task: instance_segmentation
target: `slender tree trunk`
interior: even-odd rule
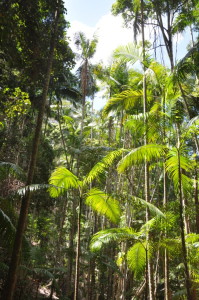
[[[164,295],[164,299],[166,300],[170,300],[169,281],[169,256],[168,249],[165,248],[164,253],[164,290],[165,288]],[[164,159],[163,170],[163,187],[164,191],[163,198],[163,206],[166,211],[167,209],[167,179],[166,168],[165,163],[166,159]],[[163,142],[166,146],[166,133],[165,128],[166,124],[165,115],[166,111],[165,94],[163,97]],[[167,238],[167,232],[165,229],[165,238]]]
[[[72,293],[73,289],[72,288],[72,280],[73,268],[74,250],[74,238],[76,227],[76,201],[73,201],[72,204],[72,213],[70,218],[70,222],[69,241],[69,249],[67,273],[67,280],[66,285],[67,289],[66,290],[66,294],[62,296],[70,297]],[[76,197],[75,194],[74,197]]]
[[[82,92],[82,112],[81,129],[81,135],[83,138],[84,123],[85,117],[85,113],[86,105],[85,107],[86,102],[87,86],[88,82],[87,84],[87,74],[88,62],[86,58],[84,65],[83,64],[83,68],[81,76],[82,84],[81,88]]]
[[[61,124],[61,120],[60,111],[59,103],[58,102],[57,106],[58,120],[59,126],[61,137],[62,144],[64,151],[66,161],[67,167],[69,170],[70,168],[70,167],[67,154],[65,141],[62,128]]]
[[[81,215],[82,203],[82,199],[80,195],[79,204],[78,222],[77,235],[77,239],[76,256],[76,261],[75,278],[74,296],[74,300],[78,300],[78,294],[79,284],[79,280],[80,262],[80,242],[81,224]]]
[[[30,202],[30,190],[28,189],[22,200],[21,208],[19,217],[15,239],[13,249],[7,281],[3,300],[12,300],[13,298],[17,281],[19,264],[20,262],[20,256],[22,247],[23,235],[25,230],[28,213],[29,206]],[[46,75],[43,89],[42,100],[41,106],[38,114],[36,127],[33,141],[32,150],[29,167],[26,186],[32,184],[37,155],[40,136],[45,108],[49,86],[50,76],[52,65],[57,32],[58,23],[60,11],[61,0],[59,0],[55,14],[55,17],[51,42]]]
[[[164,253],[164,284],[165,290],[164,299],[166,300],[170,300],[169,283],[169,260],[168,249],[165,248]],[[167,196],[166,175],[166,171],[165,162],[164,164],[164,171],[163,169],[164,174],[163,178],[164,182],[163,181],[164,189],[164,194],[163,205],[166,210],[167,204]],[[165,238],[167,238],[167,233],[165,229]]]
[[[195,173],[195,186],[194,188],[195,192],[194,196],[195,200],[195,204],[196,216],[196,233],[199,234],[199,200],[198,185],[198,173],[196,168]]]
[[[178,188],[179,206],[180,220],[181,238],[182,250],[183,260],[185,271],[185,281],[187,293],[187,300],[192,300],[191,291],[191,284],[188,266],[187,257],[187,252],[185,239],[184,224],[184,220],[183,216],[184,212],[183,205],[182,183],[181,163],[180,162],[180,135],[178,126],[177,124],[178,138],[178,146],[177,150],[178,160],[178,181],[179,179]]]
[[[144,21],[144,2],[145,1],[141,0],[141,18],[142,38],[143,59],[143,68],[144,72],[143,79],[143,106],[144,122],[145,132],[144,141],[144,145],[147,145],[148,141],[147,134],[148,129],[147,128],[147,119],[146,115],[147,111],[147,89],[146,80],[145,69],[146,71],[145,62],[145,42]],[[149,298],[150,300],[154,300],[154,286],[153,277],[152,262],[150,257],[148,257],[148,278],[149,294]],[[145,159],[145,200],[146,202],[150,202],[149,188],[149,165],[147,161]],[[146,222],[150,221],[149,220],[149,212],[147,208],[146,215]],[[147,236],[147,243],[149,246],[150,238],[149,233]]]

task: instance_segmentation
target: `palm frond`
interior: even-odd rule
[[[155,217],[151,219],[144,224],[142,226],[140,230],[140,232],[141,232],[146,235],[152,230],[150,229],[156,228],[157,219]]]
[[[180,168],[180,169],[185,172],[190,172],[193,167],[192,161],[187,157],[183,156],[179,154],[177,149],[173,148],[175,149],[170,150],[168,154],[167,153],[166,170],[171,177],[173,181],[175,189],[177,190],[179,185],[179,166]],[[193,184],[191,179],[184,174],[182,172],[181,176],[182,180],[182,186],[185,193],[188,193],[191,189]],[[179,158],[178,160],[178,155],[180,155]],[[179,164],[179,160],[180,162],[180,167]]]
[[[139,279],[140,277],[143,273],[145,269],[146,265],[146,251],[145,247],[143,243],[138,242],[138,243],[135,244],[128,250],[127,255],[127,262],[130,269],[134,272],[134,276]]]
[[[71,172],[67,169],[65,167],[61,166],[61,167],[56,168],[54,172],[51,175],[49,181],[51,187],[49,187],[49,192],[51,197],[57,197],[61,194],[65,192],[67,190],[71,188],[77,188],[81,185],[81,181],[79,181],[77,177]]]
[[[173,296],[172,297],[173,300],[180,300],[184,298],[184,300],[187,294],[186,289],[182,289],[179,291],[175,292]]]
[[[92,188],[94,189],[91,189],[87,195],[88,195],[85,201],[86,204],[92,207],[92,209],[102,215],[105,215],[110,221],[114,223],[118,223],[120,219],[121,212],[120,208],[119,203],[116,199],[113,199],[110,195],[106,194],[102,191],[98,190],[100,189]]]
[[[20,177],[20,178],[25,176],[24,173],[23,169],[17,165],[9,162],[2,162],[1,160],[0,164],[0,168],[1,172],[2,170],[16,177]]]
[[[137,202],[135,203],[140,204],[149,209],[149,211],[153,214],[158,217],[165,218],[166,218],[166,217],[163,212],[154,205],[153,204],[146,201],[145,200],[135,196],[131,196],[134,202]]]
[[[134,149],[129,153],[119,162],[118,167],[118,172],[122,173],[123,172],[128,168],[134,165],[142,163],[146,160],[149,161],[163,156],[165,152],[166,148],[164,145],[154,144],[148,144],[135,149]]]
[[[91,251],[95,252],[96,251],[100,251],[103,246],[108,244],[114,241],[120,242],[121,241],[138,239],[139,238],[139,234],[135,232],[132,228],[110,228],[112,229],[103,230],[98,232],[94,235],[93,236],[91,240],[90,247]]]
[[[134,44],[132,43],[130,43],[125,46],[120,46],[114,51],[113,56],[115,58],[121,63],[131,63],[131,65],[135,64],[138,61],[142,62],[142,49]]]
[[[176,238],[163,238],[159,243],[160,250],[161,249],[167,249],[169,251],[170,255],[172,255],[176,256],[176,253],[181,252],[181,243],[180,239]]]
[[[84,185],[90,183],[95,179],[99,179],[99,176],[105,172],[114,162],[117,159],[125,152],[127,152],[127,150],[125,149],[118,149],[120,150],[115,150],[109,153],[99,162],[93,167],[89,173],[85,178],[83,182]]]
[[[123,91],[119,94],[117,94],[108,100],[103,110],[103,113],[106,117],[111,111],[115,111],[118,109],[122,109],[127,110],[134,107],[135,105],[142,95],[142,91],[126,90],[124,91]]]
[[[9,246],[13,241],[15,235],[16,229],[14,225],[12,223],[9,217],[0,209],[0,228],[1,240],[3,240],[6,245]]]
[[[33,185],[28,185],[24,187],[20,188],[16,191],[17,193],[18,194],[23,196],[28,191],[33,192],[38,190],[47,189],[52,187],[54,188],[58,188],[58,187],[50,185],[51,184],[31,184]]]

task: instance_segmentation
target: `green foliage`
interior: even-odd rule
[[[113,241],[119,242],[127,240],[137,240],[139,237],[139,233],[136,233],[134,229],[130,228],[111,228],[109,229],[108,229],[100,231],[93,235],[93,236],[90,243],[90,248],[93,252],[101,250],[103,246],[104,246],[110,243],[111,242],[115,242]]]
[[[153,214],[154,214],[159,217],[165,218],[165,216],[161,211],[160,209],[159,209],[154,205],[153,204],[146,201],[145,200],[135,196],[132,196],[133,201],[137,203],[138,204],[140,204],[149,209],[149,211]]]
[[[17,178],[23,178],[24,176],[24,171],[17,165],[10,162],[0,162],[0,177],[1,179],[5,179],[7,177],[11,175]]]
[[[127,260],[129,268],[134,272],[134,276],[138,279],[142,276],[146,266],[146,244],[144,243],[139,242],[135,244],[128,250],[127,255]]]
[[[55,170],[51,175],[49,182],[52,185],[49,189],[49,190],[51,197],[57,197],[62,194],[66,192],[65,191],[71,188],[79,188],[81,184],[81,183],[76,176],[67,169],[65,167],[61,166],[56,169]]]
[[[15,88],[13,92],[8,89],[10,88],[6,88],[3,92],[5,98],[6,96],[6,101],[4,109],[4,112],[7,118],[14,118],[14,117],[27,114],[27,113],[30,108],[30,106],[31,102],[30,102],[28,93],[21,91],[22,90],[18,87],[16,88]]]
[[[128,90],[126,90],[122,92],[119,94],[113,96],[115,97],[110,98],[106,104],[103,110],[103,114],[106,115],[108,115],[111,111],[122,110],[122,109],[127,110],[133,108],[138,101],[139,100],[141,99],[142,93],[138,91]]]
[[[0,232],[2,237],[1,239],[3,244],[4,244],[8,247],[10,247],[12,245],[14,237],[16,230],[16,229],[12,223],[9,217],[0,209]]]
[[[99,162],[93,167],[89,173],[85,178],[83,182],[85,184],[91,183],[94,179],[98,180],[99,182],[100,178],[100,177],[108,168],[112,166],[116,159],[117,160],[124,152],[128,151],[125,149],[118,149],[120,150],[115,150],[109,153]]]
[[[190,178],[185,175],[184,172],[188,172],[192,170],[193,168],[193,164],[191,160],[187,157],[182,155],[180,155],[180,150],[179,150],[175,148],[171,150],[170,150],[167,155],[166,165],[166,169],[168,173],[171,177],[173,181],[176,190],[178,189],[179,185],[179,168],[180,168],[182,183],[183,189],[185,193],[189,193],[191,189],[193,184]],[[181,151],[183,150],[182,148]]]
[[[95,188],[92,188],[87,194],[87,196],[85,202],[87,205],[91,206],[93,210],[94,210],[100,214],[105,215],[110,221],[114,223],[118,223],[120,219],[121,213],[121,212],[118,200],[117,200],[113,198],[109,195]]]
[[[141,61],[142,63],[142,49],[136,45],[131,43],[129,43],[129,44],[125,46],[121,46],[116,49],[113,54],[113,57],[117,59],[120,63],[125,63],[129,62],[133,65],[134,64],[138,61]]]
[[[146,160],[148,162],[157,158],[162,157],[164,156],[166,148],[164,147],[166,146],[155,144],[148,144],[135,149],[134,149],[130,152],[119,162],[118,166],[118,170],[120,173],[124,172],[127,168],[131,167],[134,165],[142,163]]]

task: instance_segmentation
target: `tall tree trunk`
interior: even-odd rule
[[[81,224],[81,215],[82,203],[82,199],[80,195],[79,204],[78,222],[77,233],[77,239],[76,256],[76,261],[75,278],[74,295],[74,300],[78,300],[79,279],[80,259],[80,242]]]
[[[82,96],[82,112],[81,129],[81,135],[83,138],[84,123],[85,117],[85,113],[86,105],[85,107],[86,102],[87,86],[88,84],[87,79],[88,73],[87,75],[88,61],[86,58],[84,65],[83,64],[83,68],[81,76],[82,86],[81,84]]]
[[[166,300],[170,300],[169,281],[169,256],[168,249],[165,248],[164,253],[164,290],[165,288],[164,295],[164,299]],[[167,208],[167,179],[166,168],[165,163],[166,159],[164,159],[163,170],[163,187],[164,191],[163,198],[163,206],[166,212]],[[166,124],[165,115],[166,111],[166,107],[165,94],[163,97],[163,138],[163,142],[166,146],[166,132],[165,128]],[[167,232],[165,229],[165,238],[167,238]]]
[[[171,67],[171,71],[173,71],[174,67],[174,58],[173,51],[172,32],[172,27],[171,25],[172,21],[171,14],[171,10],[169,5],[169,1],[167,0],[167,13],[166,11],[167,19],[167,28],[165,28],[163,19],[162,18],[162,14],[160,9],[158,5],[156,4],[154,4],[154,8],[156,13],[156,17],[158,25],[162,33],[163,38],[167,52],[170,62]]]
[[[142,38],[143,59],[143,68],[144,72],[143,79],[143,104],[144,124],[145,129],[144,140],[144,145],[147,145],[148,141],[147,134],[148,129],[147,128],[147,119],[146,115],[147,111],[147,92],[146,77],[145,73],[146,69],[145,64],[145,57],[146,59],[145,52],[145,42],[144,21],[144,2],[145,1],[141,0],[141,18]],[[152,263],[151,258],[148,257],[148,277],[149,295],[149,299],[152,300],[154,299],[154,289],[153,276]],[[149,165],[147,161],[145,159],[145,200],[146,202],[150,202],[149,188]],[[147,208],[146,215],[146,222],[150,221],[149,220],[149,212]],[[147,243],[149,246],[150,238],[149,233],[147,236]]]
[[[195,192],[194,194],[195,202],[196,218],[196,233],[199,234],[199,200],[198,185],[198,172],[196,167],[195,174],[195,184],[194,188]]]
[[[54,24],[52,30],[52,35],[49,54],[47,70],[44,84],[43,88],[42,101],[38,115],[37,120],[35,132],[32,146],[32,150],[29,167],[26,186],[32,184],[37,155],[40,136],[45,108],[49,86],[51,72],[53,59],[55,44],[56,40],[58,23],[60,11],[61,0],[58,0],[57,7],[55,13],[55,17]],[[22,197],[22,201],[19,218],[17,228],[13,249],[7,280],[5,288],[4,296],[3,300],[11,300],[13,299],[17,281],[19,264],[20,262],[20,256],[22,247],[23,235],[25,231],[26,224],[28,213],[29,206],[30,202],[30,190],[28,189],[23,198]]]
[[[183,213],[184,215],[183,202],[182,183],[182,174],[181,170],[180,153],[180,135],[178,126],[177,124],[178,142],[177,154],[178,156],[178,181],[179,179],[178,188],[179,206],[180,220],[181,238],[182,250],[183,260],[185,272],[185,282],[187,294],[187,300],[192,300],[191,291],[191,283],[190,278],[188,265],[187,258],[187,252],[185,238],[184,226],[184,222]]]

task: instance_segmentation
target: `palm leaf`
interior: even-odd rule
[[[130,269],[134,272],[134,276],[139,279],[140,277],[143,273],[145,269],[146,263],[146,250],[144,244],[143,244],[139,242],[135,244],[128,250],[127,255],[127,262]]]
[[[99,179],[99,176],[105,172],[114,162],[117,158],[121,156],[121,155],[128,150],[125,149],[118,149],[120,150],[116,150],[109,153],[99,162],[93,167],[89,173],[85,178],[83,182],[83,184],[91,183],[94,179]]]
[[[129,240],[138,239],[139,235],[139,234],[135,232],[132,228],[110,228],[112,229],[103,230],[98,232],[94,235],[93,236],[91,240],[90,247],[91,251],[93,251],[93,252],[101,250],[102,247],[114,241],[122,241]]]
[[[87,197],[85,201],[86,204],[92,207],[92,209],[100,214],[105,215],[108,219],[114,223],[118,223],[120,219],[121,211],[119,206],[119,202],[115,199],[114,199],[110,196],[99,190],[94,188],[90,190]]]
[[[0,209],[0,230],[1,238],[7,246],[11,244],[13,241],[15,235],[16,229],[14,225],[12,223],[9,217]]]
[[[171,177],[173,181],[175,189],[177,190],[179,185],[179,168],[185,172],[189,172],[193,168],[192,161],[187,157],[181,155],[179,156],[180,160],[180,167],[179,165],[179,161],[178,156],[179,154],[177,149],[173,149],[171,150],[170,150],[167,156],[166,166],[166,170]],[[182,180],[182,186],[185,193],[188,193],[191,189],[193,184],[192,183],[191,179],[184,174],[182,172],[181,176]]]
[[[51,197],[57,197],[61,194],[65,192],[67,190],[71,188],[77,188],[81,185],[81,181],[79,181],[77,177],[71,172],[67,169],[65,167],[61,166],[61,167],[56,168],[54,172],[51,175],[49,182],[52,186],[49,189],[49,190]]]
[[[125,171],[128,168],[134,165],[139,164],[144,162],[145,160],[150,161],[159,157],[161,157],[164,155],[166,148],[165,146],[156,144],[148,144],[134,149],[129,153],[119,162],[118,167],[118,171],[121,173]]]
[[[176,238],[166,238],[162,239],[159,243],[160,250],[161,249],[167,249],[169,251],[170,255],[174,255],[176,258],[176,253],[182,252],[181,251],[181,243],[180,239]]]
[[[0,210],[0,228],[1,242],[1,246],[6,247],[7,251],[11,251],[12,250],[12,246],[14,242],[16,231],[16,229],[10,217],[10,216],[7,215],[7,211],[6,214],[1,208]],[[22,247],[23,254],[28,260],[30,251],[30,246],[29,241],[25,238],[23,238],[23,249]],[[13,212],[10,213],[13,214]]]
[[[138,91],[130,90],[126,90],[124,91],[123,91],[119,94],[117,94],[113,97],[109,99],[105,106],[103,110],[103,113],[106,117],[111,111],[115,111],[118,109],[122,109],[127,110],[134,107],[135,105],[142,95],[142,92]]]
[[[133,201],[134,201],[138,204],[140,204],[149,209],[150,212],[158,217],[165,218],[167,217],[162,213],[163,212],[154,205],[153,204],[146,201],[145,200],[135,196],[132,196]]]
[[[125,46],[120,46],[114,51],[113,56],[115,58],[121,63],[131,63],[132,65],[139,61],[142,62],[142,49],[134,44],[132,43],[130,43]]]
[[[57,186],[53,186],[49,184],[31,184],[33,185],[28,185],[24,187],[20,188],[16,191],[17,193],[18,194],[23,196],[28,191],[33,192],[39,190],[45,189],[52,188],[52,187],[58,189],[58,187]]]
[[[10,174],[16,177],[24,177],[24,173],[23,169],[18,166],[18,165],[8,162],[0,162],[0,170],[3,171],[8,172],[8,174]]]

